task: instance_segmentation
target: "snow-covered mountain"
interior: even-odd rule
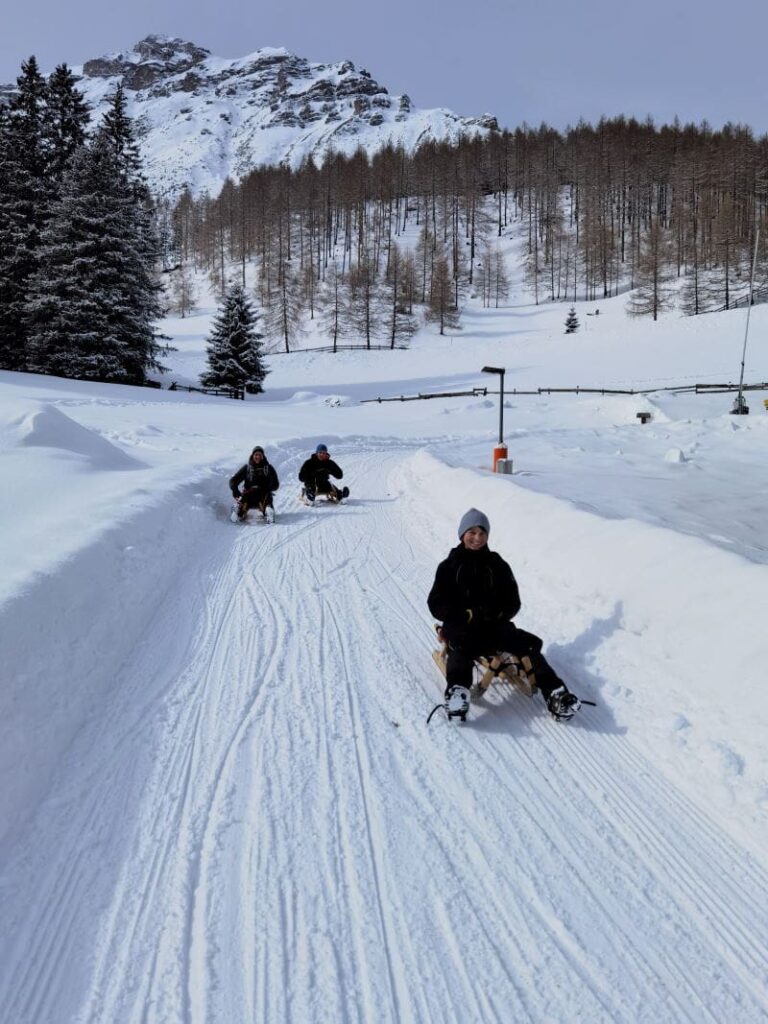
[[[347,61],[331,64],[312,63],[281,48],[264,48],[239,59],[223,59],[194,44],[175,38],[151,35],[127,51],[90,60],[73,69],[80,77],[82,90],[97,117],[120,81],[125,86],[131,115],[137,120],[146,172],[152,188],[160,194],[177,193],[187,184],[196,195],[206,189],[215,195],[229,175],[236,180],[257,165],[286,163],[295,168],[311,154],[320,163],[331,150],[348,154],[360,147],[371,153],[390,142],[411,149],[429,139],[456,141],[461,135],[486,134],[497,127],[496,119],[488,114],[475,118],[461,117],[446,109],[418,110],[407,95],[393,96],[366,71]]]

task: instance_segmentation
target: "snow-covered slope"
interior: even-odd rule
[[[119,81],[125,86],[131,115],[137,119],[145,170],[152,187],[160,194],[177,193],[187,184],[195,194],[205,190],[216,194],[228,176],[237,180],[256,165],[286,163],[295,168],[311,155],[320,163],[330,151],[352,154],[359,146],[371,153],[390,143],[411,149],[430,139],[455,141],[462,135],[485,134],[497,125],[493,116],[461,117],[446,109],[421,110],[414,108],[408,96],[392,96],[364,70],[347,61],[329,64],[312,63],[281,48],[264,48],[237,60],[222,59],[191,43],[170,37],[148,36],[131,50],[88,61],[74,71],[82,76],[80,87],[97,116]]]
[[[360,398],[463,389],[486,382],[482,365],[506,366],[508,387],[657,384],[728,377],[742,354],[741,314],[628,323],[621,299],[604,301],[576,335],[563,335],[564,306],[467,309],[463,336],[418,335],[409,351],[274,356],[265,395],[244,401],[0,373],[0,642],[3,672],[0,694],[0,1016],[17,1024],[379,1022],[762,1024],[768,1019],[768,774],[765,761],[768,576],[768,416],[752,392],[750,417],[731,417],[729,396],[508,395],[504,424],[516,473],[504,478],[486,470],[498,423],[497,396],[360,404]],[[491,545],[513,564],[524,600],[518,623],[544,636],[547,656],[576,692],[596,702],[567,726],[548,719],[542,702],[499,689],[474,706],[467,727],[427,718],[443,687],[432,661],[433,627],[425,602],[436,564],[456,541],[457,518],[473,503],[490,515]],[[264,444],[280,476],[276,526],[229,523],[227,479],[255,443]],[[321,438],[341,464],[353,495],[346,506],[309,509],[298,503],[297,468]],[[186,373],[193,373],[211,314],[166,324]],[[748,354],[748,379],[768,379],[764,345]],[[752,319],[755,340],[768,330],[768,307],[756,307]]]

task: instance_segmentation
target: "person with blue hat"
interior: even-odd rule
[[[299,472],[299,479],[303,485],[301,495],[305,504],[314,505],[317,494],[326,495],[329,501],[339,503],[350,494],[348,487],[338,488],[330,481],[330,477],[337,479],[343,479],[343,472],[336,462],[331,459],[326,443],[319,443],[316,447],[315,452],[303,464]]]
[[[461,518],[458,529],[459,543],[439,565],[428,599],[429,610],[442,624],[441,631],[447,647],[445,700],[449,714],[462,714],[468,711],[474,663],[480,656],[492,656],[499,652],[530,660],[535,679],[550,712],[558,720],[568,720],[581,706],[580,700],[570,692],[541,653],[543,641],[535,635],[519,628],[511,620],[520,612],[521,602],[517,583],[508,562],[488,547],[490,524],[487,515],[472,507]]]

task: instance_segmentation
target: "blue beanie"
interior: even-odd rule
[[[316,446],[315,453],[327,453],[328,449],[326,445],[322,443],[320,443]]]
[[[466,531],[474,527],[481,527],[488,535],[490,531],[490,524],[486,515],[482,512],[474,508],[470,508],[462,517],[459,524],[458,531],[459,540],[461,539]]]

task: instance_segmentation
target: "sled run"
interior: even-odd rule
[[[109,681],[57,763],[55,783],[29,802],[2,840],[0,1016],[10,1024],[240,1024],[354,1024],[480,1022],[673,1022],[746,1024],[768,1020],[768,876],[758,850],[707,796],[672,780],[632,722],[661,712],[637,687],[660,674],[674,687],[694,687],[707,653],[663,647],[652,628],[629,627],[619,573],[603,572],[603,589],[569,584],[568,567],[545,558],[546,538],[512,536],[515,520],[493,521],[490,542],[509,558],[520,581],[524,607],[519,622],[544,635],[550,658],[578,694],[597,701],[565,726],[549,719],[540,698],[493,692],[473,708],[465,727],[424,718],[442,690],[432,659],[433,623],[424,602],[438,561],[455,541],[455,520],[467,504],[469,471],[450,470],[406,448],[358,446],[342,454],[354,497],[331,515],[318,515],[280,494],[275,527],[242,531],[229,524],[220,479],[202,501],[165,513],[153,547],[163,573],[112,573],[105,544],[105,584],[89,635],[67,638],[66,616],[35,615],[34,593],[25,607],[23,637],[35,637],[40,659],[57,654],[72,686],[99,673]],[[636,690],[627,727],[613,714],[630,680]],[[550,508],[549,498],[519,491],[516,508]],[[280,478],[296,474],[303,450],[284,453]],[[593,657],[602,643],[614,651],[611,664]],[[146,620],[127,609],[145,604]]]

